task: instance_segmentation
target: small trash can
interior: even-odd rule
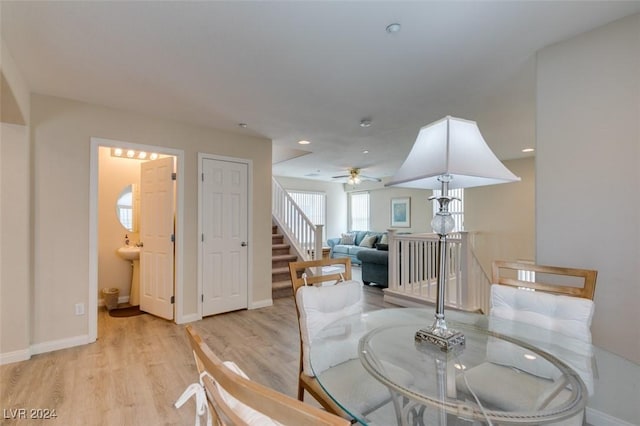
[[[106,288],[102,290],[103,295],[103,299],[107,310],[111,310],[117,308],[118,304],[119,294],[119,288]]]

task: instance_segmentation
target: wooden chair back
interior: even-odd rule
[[[581,269],[539,265],[523,262],[494,261],[492,265],[492,283],[516,287],[522,287],[550,293],[584,298],[592,300],[594,298],[597,275],[597,270]],[[558,276],[564,276],[577,277],[581,279],[583,283],[582,287],[570,286],[565,285],[548,283],[537,281],[539,274],[548,274]],[[501,275],[502,271],[509,271],[531,271],[536,273],[536,281],[532,282],[512,278]]]
[[[306,285],[314,285],[331,281],[335,282],[342,279],[347,280],[351,280],[352,273],[351,262],[350,258],[338,258],[334,259],[324,259],[307,261],[289,262],[290,275],[295,299],[295,295],[299,287]],[[340,266],[344,271],[337,270],[328,272],[324,275],[321,273],[311,274],[307,273],[306,279],[301,275],[314,268],[318,271],[322,272],[323,267]]]
[[[285,425],[317,425],[346,426],[351,422],[318,408],[309,405],[239,375],[224,365],[197,333],[189,324],[186,330],[199,373],[207,371],[220,386],[233,398],[272,419]],[[243,426],[248,425],[225,401],[214,382],[209,378],[205,377],[203,381],[206,389],[209,406],[214,409],[214,418],[217,418],[219,425],[232,425]]]

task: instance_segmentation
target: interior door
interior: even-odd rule
[[[210,159],[203,159],[202,168],[202,236],[201,240],[202,250],[203,316],[241,309],[248,307],[248,240],[248,165],[244,163]]]
[[[174,157],[169,157],[142,163],[141,168],[140,201],[140,240],[143,244],[140,255],[140,309],[156,316],[167,319],[174,319],[173,297],[174,293],[174,244],[173,240],[174,226],[174,199],[175,195],[173,175],[174,167]]]

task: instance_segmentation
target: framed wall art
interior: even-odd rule
[[[411,212],[410,205],[410,197],[404,197],[402,198],[395,198],[391,199],[391,227],[411,227],[411,220],[410,216]]]

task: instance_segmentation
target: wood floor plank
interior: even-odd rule
[[[186,337],[183,326],[148,315],[124,318],[112,318],[102,308],[99,313],[98,340],[92,344],[33,356],[31,360],[0,366],[0,425],[133,425],[187,425],[193,423],[195,406],[191,400],[180,409],[174,408],[173,404],[187,386],[197,380],[196,368]],[[249,311],[245,310],[208,317],[192,324],[203,338],[222,359],[234,361],[253,379],[291,396],[296,397],[299,348],[298,326],[293,297],[274,298],[274,306]],[[19,408],[30,409],[56,409],[57,418],[48,420],[18,419],[6,418],[11,411]],[[365,311],[391,306],[382,302],[382,289],[364,286]]]

